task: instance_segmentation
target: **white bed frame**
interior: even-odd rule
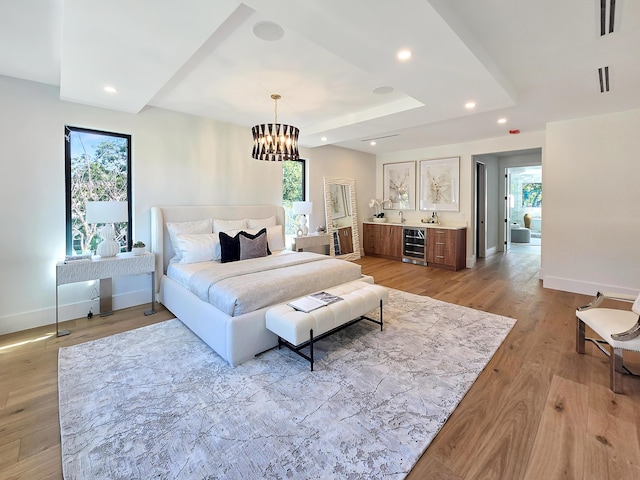
[[[178,283],[166,276],[167,267],[174,253],[166,226],[166,222],[182,222],[214,218],[223,220],[260,219],[276,216],[277,224],[285,226],[285,213],[283,207],[274,205],[262,206],[181,206],[151,207],[151,250],[156,256],[155,285],[158,285],[157,299],[192,331],[232,366],[236,366],[260,353],[277,346],[278,342],[277,336],[266,329],[265,315],[270,306],[245,314],[232,317],[200,299]],[[363,276],[358,280],[374,284],[373,277]]]
[[[156,256],[156,283],[159,287],[158,300],[180,320],[230,364],[235,366],[270,348],[277,346],[277,337],[265,328],[265,313],[268,307],[232,318],[198,297],[165,275],[170,261],[174,253],[166,226],[166,222],[178,222],[193,221],[211,218],[226,220],[234,220],[246,218],[259,219],[275,216],[278,225],[285,225],[285,211],[281,206],[271,205],[262,206],[179,206],[151,207],[151,250]]]

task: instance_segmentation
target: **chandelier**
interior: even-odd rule
[[[277,101],[282,97],[277,94],[272,94],[271,97],[275,103],[274,114],[275,118],[274,123],[256,125],[252,128],[253,140],[253,145],[252,158],[259,160],[276,161],[299,160],[298,144],[299,128],[289,125],[277,123]]]

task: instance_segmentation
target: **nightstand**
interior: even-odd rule
[[[155,269],[155,254],[147,252],[136,256],[132,252],[118,254],[114,257],[106,257],[94,256],[89,260],[60,261],[56,265],[56,336],[63,336],[69,334],[69,330],[58,330],[59,319],[58,307],[58,287],[62,285],[93,280],[101,280],[100,297],[100,305],[101,315],[110,314],[112,297],[111,282],[111,277],[146,274],[151,272],[151,309],[144,312],[146,316],[155,313],[154,305],[155,279],[153,273]]]
[[[293,243],[292,248],[293,250],[302,251],[307,248],[310,248],[326,246],[328,251],[328,248],[331,244],[331,236],[327,234],[312,234],[305,236],[295,237]]]

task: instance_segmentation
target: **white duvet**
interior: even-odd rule
[[[167,274],[201,299],[209,303],[230,316],[236,316],[289,300],[357,279],[361,278],[361,268],[357,264],[309,252],[295,252],[289,254],[273,255],[265,257],[228,263],[206,262],[185,265],[175,264],[170,265]]]

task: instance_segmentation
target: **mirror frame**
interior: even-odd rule
[[[357,260],[361,258],[360,251],[360,243],[356,203],[355,180],[341,177],[324,177],[325,220],[327,229],[326,230],[331,239],[330,249],[330,256],[346,260]],[[333,234],[335,230],[332,225],[333,222],[330,213],[332,209],[330,190],[330,186],[335,184],[350,186],[350,204],[352,220],[352,240],[354,248],[354,252],[349,254],[335,255],[335,250],[333,242]]]

